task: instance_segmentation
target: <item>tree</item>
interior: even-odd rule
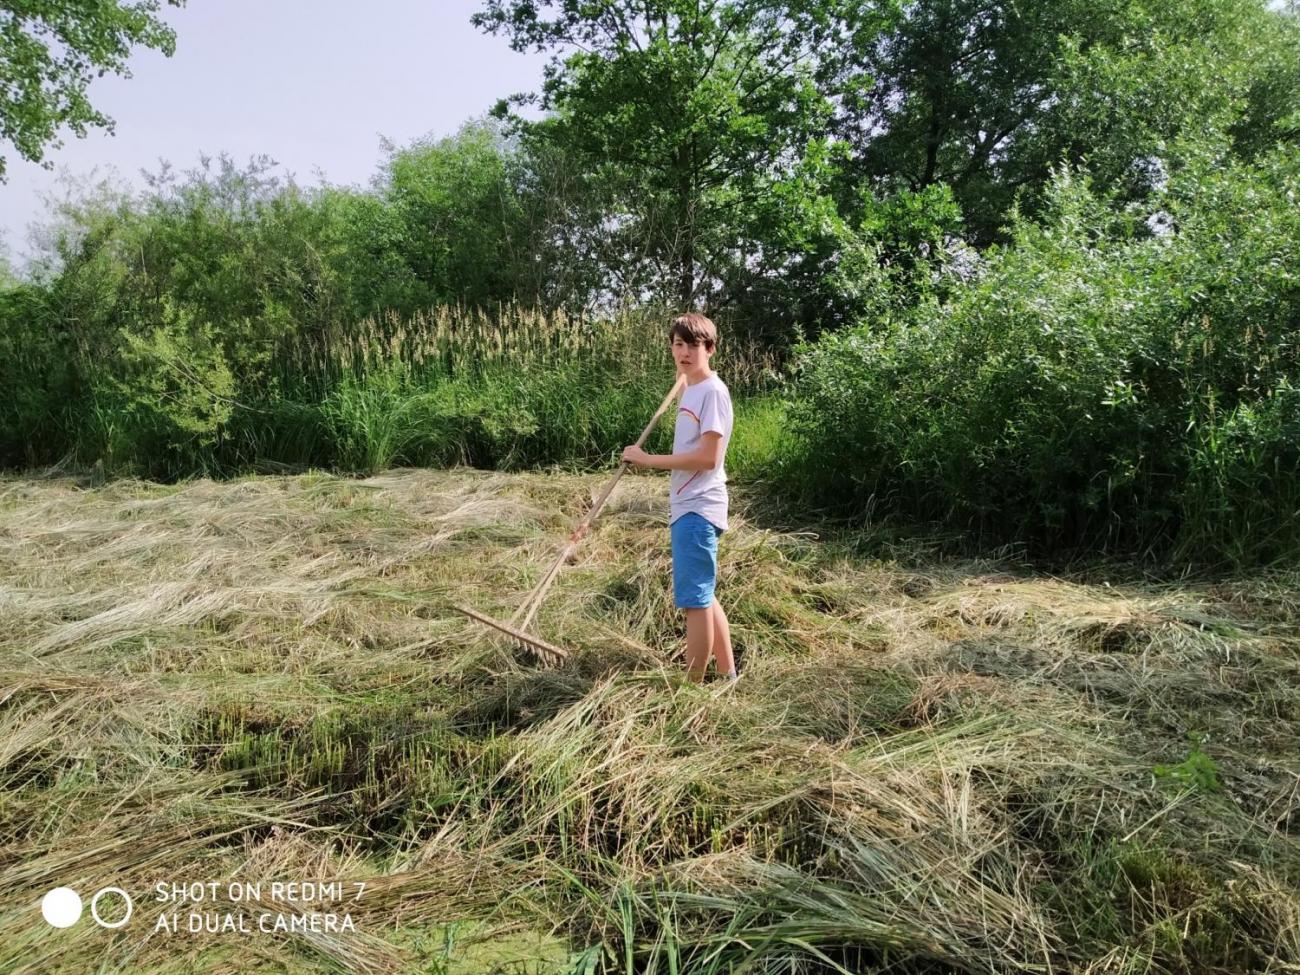
[[[1300,146],[1300,106],[1297,102],[1296,92],[1300,91],[1300,6],[1293,2],[1288,9],[1274,11],[1274,30],[1269,32],[1268,41],[1252,60],[1251,84],[1239,119],[1232,127],[1234,149],[1242,159],[1251,159],[1265,153],[1279,141]]]
[[[61,145],[56,134],[65,125],[82,138],[91,126],[113,132],[115,122],[92,106],[86,92],[92,79],[110,72],[130,78],[126,60],[134,45],[159,50],[169,57],[175,50],[175,32],[157,17],[161,0],[101,0],[91,3],[59,3],[48,0],[6,0],[0,4],[0,137],[12,144],[24,160],[43,163],[45,149]],[[0,154],[0,182],[5,179],[6,159]],[[172,6],[183,6],[185,0],[166,0]]]
[[[813,84],[812,57],[827,25],[818,3],[793,0],[614,0],[596,3],[573,0],[489,0],[472,21],[487,33],[507,35],[514,49],[554,50],[540,93],[517,95],[498,107],[506,115],[510,104],[536,104],[550,115],[535,123],[514,122],[581,164],[607,191],[612,205],[600,229],[613,260],[611,275],[623,282],[625,299],[671,298],[682,307],[724,301],[728,271],[764,257],[746,231],[770,221],[754,217],[756,209],[786,193],[818,192],[804,165],[806,147],[823,137],[831,106]],[[784,212],[806,214],[807,207],[792,206]]]
[[[867,3],[843,0],[834,4],[840,42],[822,60],[820,82],[837,100],[836,133],[853,149],[838,198],[849,210],[864,185],[880,196],[949,184],[975,240],[995,240],[1018,193],[1025,212],[1033,212],[1053,166],[1060,162],[1086,163],[1099,184],[1142,193],[1148,162],[1161,158],[1180,137],[1200,139],[1238,126],[1241,141],[1272,143],[1278,114],[1295,95],[1286,85],[1296,77],[1294,51],[1278,38],[1287,15],[1267,9],[1265,0],[1182,0],[1176,3],[1151,3],[1146,0],[922,0]]]
[[[10,260],[8,245],[2,234],[0,236],[0,289],[9,287],[17,282],[17,276]]]
[[[523,259],[518,250],[519,208],[513,183],[514,150],[495,123],[476,121],[465,123],[455,135],[434,141],[423,139],[401,149],[391,146],[379,183],[384,198],[394,209],[405,231],[399,246],[415,276],[428,288],[429,301],[484,306],[522,296],[516,294],[516,267]]]

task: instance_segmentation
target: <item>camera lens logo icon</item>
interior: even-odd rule
[[[67,928],[75,924],[82,914],[83,906],[80,896],[69,887],[59,887],[49,891],[42,899],[41,908],[44,919],[52,926],[58,928]]]
[[[133,912],[133,902],[125,890],[111,886],[99,889],[92,898],[90,908],[93,919],[99,926],[110,929],[120,928],[128,922]],[[83,901],[76,891],[66,886],[50,890],[43,898],[41,904],[42,916],[52,926],[58,928],[69,928],[79,920],[83,911]],[[118,895],[125,903],[125,913],[119,920],[107,921],[101,916],[99,908],[100,902],[107,895]]]

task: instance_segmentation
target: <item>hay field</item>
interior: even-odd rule
[[[0,972],[430,972],[1300,972],[1300,574],[1275,572],[1241,580],[1153,584],[1119,568],[1057,578],[996,561],[952,561],[872,538],[769,530],[746,500],[721,546],[720,593],[730,613],[742,680],[694,687],[680,680],[682,631],[671,601],[662,478],[629,475],[550,595],[536,632],[575,651],[567,666],[545,671],[448,608],[463,601],[504,619],[533,585],[600,476],[409,470],[358,480],[316,475],[159,485],[126,480],[93,487],[68,478],[0,479]],[[127,890],[135,911],[122,927],[51,927],[41,916],[42,895],[54,887]],[[262,883],[257,901],[155,902],[156,884]],[[253,917],[348,913],[349,930],[258,931]],[[347,899],[274,900],[269,885],[296,880],[343,884]],[[190,911],[251,923],[249,932],[184,930]],[[108,896],[100,914],[119,921],[124,902]],[[158,930],[159,916],[176,913],[182,930]]]

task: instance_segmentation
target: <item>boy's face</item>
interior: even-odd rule
[[[706,347],[705,343],[691,344],[679,335],[673,335],[672,340],[672,353],[679,372],[691,373],[696,372],[708,366],[713,350]]]

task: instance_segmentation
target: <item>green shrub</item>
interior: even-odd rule
[[[1043,223],[1016,222],[1013,247],[988,251],[981,271],[948,295],[877,327],[868,322],[803,349],[795,410],[799,487],[845,510],[871,505],[998,539],[1016,538],[1044,547],[1090,543],[1115,548],[1172,552],[1193,561],[1242,563],[1298,550],[1295,482],[1300,463],[1295,436],[1295,385],[1300,317],[1300,214],[1293,202],[1300,185],[1300,154],[1279,152],[1253,167],[1194,157],[1149,208],[1164,206],[1172,232],[1149,229],[1142,209],[1116,206],[1069,172],[1057,176]]]
[[[0,289],[0,387],[4,392],[0,397],[0,466],[22,466],[54,461],[66,440],[61,433],[65,406],[75,394],[76,379],[66,333],[56,328],[45,294],[34,285],[19,285]]]

